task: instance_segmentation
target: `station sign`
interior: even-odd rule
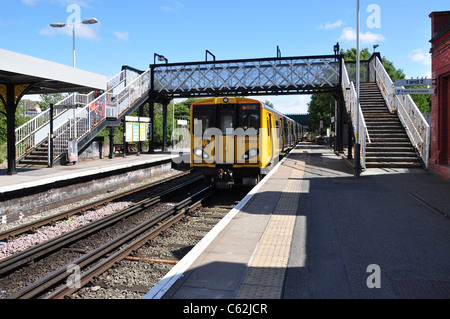
[[[395,86],[419,86],[432,85],[432,79],[424,78],[426,79],[401,79],[395,80]]]
[[[434,89],[422,89],[418,88],[420,89],[395,89],[395,93],[399,95],[404,94],[432,94],[434,93]]]
[[[151,121],[149,117],[147,117],[125,116],[125,142],[134,142],[150,140],[151,138]]]

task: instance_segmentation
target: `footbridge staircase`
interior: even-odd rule
[[[376,166],[380,167],[395,166],[408,167],[421,165],[427,167],[429,148],[429,126],[409,95],[396,95],[394,85],[383,67],[379,54],[374,54],[368,61],[361,61],[361,92],[360,105],[357,105],[355,82],[356,68],[354,63],[345,61],[341,55],[331,55],[300,57],[283,57],[259,59],[212,61],[180,63],[151,64],[148,70],[142,72],[125,66],[120,73],[109,80],[106,92],[96,97],[93,92],[87,95],[74,93],[56,105],[54,116],[53,146],[51,158],[47,158],[47,165],[62,157],[67,152],[68,142],[75,135],[80,149],[91,141],[103,128],[129,114],[144,103],[160,102],[167,107],[168,101],[174,98],[232,95],[248,96],[255,95],[273,95],[325,93],[333,95],[338,103],[338,119],[337,136],[341,141],[345,115],[351,120],[353,132],[357,131],[355,126],[357,113],[359,116],[359,135],[353,137],[361,144],[361,163],[363,168]],[[16,153],[20,161],[48,140],[49,111],[16,129]],[[75,111],[58,109],[75,104],[79,106]]]
[[[16,129],[16,147],[17,161],[19,165],[34,166],[49,166],[62,158],[67,154],[69,140],[77,139],[78,150],[85,148],[101,130],[131,113],[148,100],[147,94],[150,87],[150,79],[149,70],[144,72],[124,66],[121,72],[110,79],[107,84],[107,91],[102,93],[94,92],[87,94],[73,93],[54,105],[53,116],[53,137],[51,143],[54,147],[50,146],[50,108],[20,127]]]

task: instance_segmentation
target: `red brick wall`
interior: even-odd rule
[[[430,14],[432,26],[431,55],[432,53],[432,77],[435,81],[434,85],[435,93],[432,97],[432,113],[431,138],[430,159],[429,164],[432,171],[450,180],[450,112],[449,108],[450,104],[450,94],[448,93],[450,89],[450,31],[447,26],[450,20],[450,11],[446,12],[434,12]]]

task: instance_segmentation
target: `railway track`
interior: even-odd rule
[[[10,240],[25,233],[34,232],[40,227],[54,223],[61,220],[68,219],[72,216],[105,204],[151,188],[174,180],[193,173],[189,170],[142,186],[114,195],[106,197],[96,201],[60,212],[51,216],[48,216],[32,222],[12,228],[12,229],[0,232],[0,241]]]
[[[168,197],[185,196],[181,193],[188,193],[202,185],[202,177],[198,176],[189,181],[178,185],[149,198],[144,200],[140,200],[133,205],[113,214],[53,239],[3,259],[0,262],[0,286],[3,292],[1,298],[9,297],[13,296],[20,297],[16,292],[28,284],[39,281],[36,277],[44,277],[64,265],[63,260],[74,260],[77,255],[68,248],[72,248],[82,241],[87,241],[86,246],[88,250],[93,250],[97,246],[101,246],[97,243],[89,243],[90,238],[102,237],[106,238],[96,239],[98,241],[105,241],[110,240],[118,233],[125,233],[137,223],[139,218],[146,220],[151,218],[167,208],[167,204],[162,203],[163,198],[166,202]],[[128,223],[131,225],[125,226],[119,226]],[[31,294],[25,296],[32,298]]]
[[[134,250],[138,248],[180,219],[187,213],[200,206],[202,201],[207,197],[211,195],[211,187],[207,187],[198,192],[136,227],[75,260],[70,263],[60,268],[34,283],[26,287],[10,297],[12,299],[25,298],[25,299],[38,297],[49,288],[61,283],[64,283],[45,297],[47,299],[59,299],[69,295],[80,288],[120,260],[126,257]],[[93,265],[92,262],[100,260]],[[84,268],[89,268],[83,272]]]
[[[70,296],[71,299],[140,299],[169,272],[172,267],[182,258],[248,193],[249,189],[242,188],[218,195],[217,193],[203,201],[201,206],[183,217],[180,221],[164,231],[161,235],[154,238],[106,271]]]
[[[101,294],[106,286],[120,288],[121,294],[126,290],[126,282],[134,279],[126,279],[124,283],[108,283],[108,278],[127,278],[137,271],[127,269],[124,264],[140,266],[145,263],[153,271],[145,272],[147,278],[153,281],[153,285],[166,274],[177,260],[167,260],[167,251],[177,251],[171,256],[180,259],[235,205],[198,210],[206,200],[220,206],[220,201],[225,197],[209,196],[213,193],[210,187],[201,187],[203,177],[199,176],[144,200],[140,200],[130,207],[49,241],[9,257],[0,260],[0,286],[3,294],[0,299],[63,298],[107,298],[95,293],[96,297],[88,297],[91,290],[99,289]],[[113,230],[114,236],[106,233],[109,228],[133,218],[142,212],[156,210],[142,217],[143,222],[135,222],[125,230]],[[152,282],[144,285],[135,285],[131,287],[131,298],[141,298],[152,286]],[[100,245],[89,244],[90,238],[96,236],[108,238]],[[176,196],[180,199],[177,203],[162,203],[164,197],[173,200]],[[181,227],[183,234],[189,233],[180,241],[179,231],[173,230]],[[123,268],[122,275],[109,276],[109,272],[116,272]],[[190,196],[181,199],[182,190]],[[142,252],[146,247],[150,248],[153,252]],[[175,238],[175,242],[167,243],[168,238]],[[237,196],[242,198],[248,190]],[[105,279],[97,279],[106,273]],[[180,220],[184,222],[173,225]],[[155,237],[162,232],[163,236]],[[198,227],[199,221],[203,225]],[[157,250],[163,251],[157,254]]]

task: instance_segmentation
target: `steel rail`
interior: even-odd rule
[[[25,250],[19,253],[3,259],[0,263],[0,276],[20,266],[52,252],[77,240],[100,230],[126,217],[136,213],[144,209],[161,201],[163,197],[168,195],[182,188],[186,187],[203,179],[203,175],[176,186],[168,190],[164,191],[153,197],[139,202],[118,212],[105,217],[57,237],[38,245]]]
[[[210,186],[200,191],[154,217],[126,232],[116,238],[71,262],[71,263],[60,268],[45,276],[12,295],[6,299],[26,299],[35,298],[52,287],[60,283],[71,275],[70,270],[74,264],[81,269],[88,266],[97,260],[117,249],[126,243],[141,235],[162,221],[180,210],[184,213],[188,211],[185,207],[187,206],[196,198],[211,190]],[[106,260],[115,259],[120,251],[111,255]],[[104,268],[95,266],[91,269]],[[66,288],[73,289],[69,284]],[[59,294],[60,288],[54,294]],[[140,238],[137,242],[140,242],[144,239]],[[162,226],[168,224],[165,221]]]
[[[127,191],[102,199],[95,201],[85,205],[56,214],[55,215],[43,218],[38,221],[29,223],[18,227],[8,231],[0,232],[0,240],[4,240],[15,236],[20,235],[28,231],[33,231],[40,227],[48,224],[52,222],[64,219],[81,212],[114,200],[143,190],[166,182],[186,175],[191,172],[183,172],[183,173],[160,180],[151,183],[146,185],[135,188],[131,190]]]
[[[210,193],[193,204],[184,209],[182,209],[176,214],[155,229],[148,233],[143,235],[122,249],[118,251],[94,266],[80,276],[79,281],[79,288],[77,287],[67,285],[67,284],[45,297],[45,299],[61,299],[73,293],[94,279],[95,277],[100,275],[110,268],[117,262],[125,258],[133,251],[144,245],[145,243],[159,235],[163,231],[167,229],[180,220],[187,213],[201,206],[203,201],[204,200],[211,195]]]

